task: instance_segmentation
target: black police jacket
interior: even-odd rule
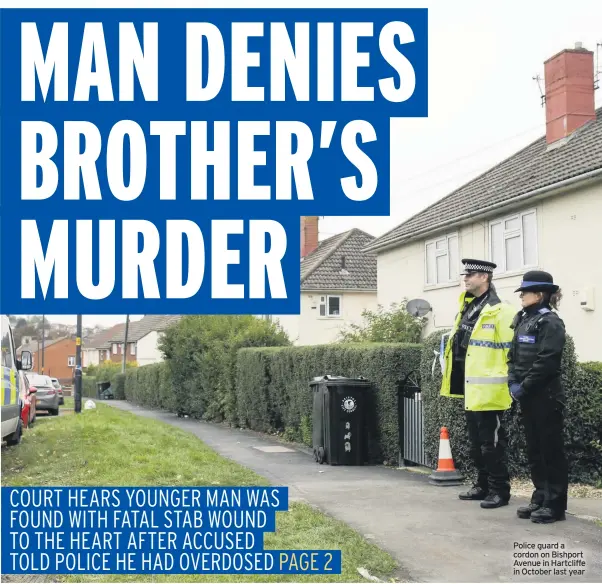
[[[518,312],[511,326],[515,330],[511,348],[508,357],[508,370],[509,386],[516,384],[521,384],[524,391],[524,399],[544,394],[550,397],[562,398],[564,392],[560,381],[562,356],[566,337],[564,324],[560,317],[548,308],[532,308]]]

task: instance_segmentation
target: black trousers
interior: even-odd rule
[[[552,397],[544,390],[533,396],[521,400],[521,410],[527,446],[527,455],[533,484],[535,488],[530,502],[561,512],[566,510],[567,506],[568,476],[568,465],[565,453],[563,432],[564,416],[564,405]]]
[[[478,471],[477,485],[491,494],[497,494],[504,499],[509,500],[510,496],[510,482],[507,464],[507,439],[505,430],[502,424],[503,411],[466,411],[466,419],[469,435],[471,456]]]

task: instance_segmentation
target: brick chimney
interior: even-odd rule
[[[304,257],[313,251],[318,247],[319,238],[318,233],[318,217],[301,217],[301,257]]]
[[[595,119],[594,78],[593,52],[582,48],[581,43],[576,43],[575,49],[566,49],[547,60],[544,64],[545,70],[546,137],[547,143],[551,144],[569,135],[587,122]]]

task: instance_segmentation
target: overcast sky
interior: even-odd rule
[[[545,133],[545,109],[541,106],[540,89],[533,77],[539,75],[543,85],[544,61],[564,48],[573,48],[577,41],[595,53],[597,43],[602,43],[602,0],[575,0],[555,8],[552,2],[527,0],[492,3],[459,0],[451,2],[444,0],[425,2],[299,2],[219,2],[220,6],[291,7],[295,6],[344,7],[429,7],[429,117],[424,119],[398,120],[393,121],[391,217],[328,217],[320,219],[320,240],[356,226],[374,235],[381,235]],[[161,2],[129,2],[52,3],[63,6],[166,6]],[[124,320],[123,316],[91,316],[84,316],[84,325],[111,325]],[[75,323],[75,316],[50,316],[49,321]],[[199,2],[173,2],[169,6],[200,6]],[[596,91],[596,107],[602,106],[602,88]],[[19,2],[20,6],[35,6],[43,3]],[[202,6],[214,6],[218,4],[203,2]],[[602,47],[599,51],[602,68]],[[0,2],[4,6],[16,4]]]

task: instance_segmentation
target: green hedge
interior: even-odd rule
[[[236,366],[237,352],[240,348],[290,345],[288,338],[281,328],[271,322],[248,315],[188,315],[166,331],[160,346],[169,368],[174,395],[174,406],[178,414],[219,422],[226,422],[237,425],[236,384]]]
[[[89,398],[97,398],[96,383],[96,378],[92,376],[84,375],[82,377],[82,397]]]
[[[82,378],[82,396],[88,398],[97,398],[97,383],[104,382],[110,382],[112,389],[115,393],[115,399],[126,399],[124,390],[125,376],[121,372],[122,364],[110,361],[104,361],[101,365],[87,367]],[[126,364],[126,372],[138,369],[137,363],[129,361]]]
[[[597,365],[577,364],[573,339],[568,335],[563,357],[562,380],[567,392],[567,404],[565,430],[567,452],[570,462],[570,478],[572,482],[584,482],[594,484],[602,478],[602,451],[596,447],[595,441],[602,439],[602,371],[596,371]],[[471,478],[475,478],[475,470],[469,455],[469,445],[462,399],[443,398],[439,395],[441,384],[441,371],[438,361],[432,374],[434,352],[439,350],[441,335],[448,331],[438,331],[428,336],[423,345],[421,365],[421,379],[425,416],[425,448],[435,467],[437,461],[440,429],[444,426],[448,427],[454,461],[459,470]],[[508,462],[512,476],[529,477],[527,464],[524,431],[519,414],[520,405],[516,405],[506,413],[503,420],[509,437]]]
[[[282,432],[287,438],[302,442],[309,446],[312,442],[312,409],[313,399],[309,384],[314,377],[329,375],[356,377],[363,376],[372,382],[374,387],[369,409],[369,418],[373,422],[369,425],[368,450],[371,462],[397,463],[399,448],[397,392],[399,384],[410,371],[418,369],[420,362],[420,345],[404,344],[383,344],[371,343],[279,348],[243,349],[238,352],[237,365],[237,391],[238,421],[241,426],[263,432]]]
[[[115,376],[111,386],[114,393],[115,399],[124,400],[125,398],[125,380],[126,376],[122,373],[115,375]]]
[[[176,395],[172,381],[171,372],[168,364],[164,362],[148,365],[139,368],[126,371],[124,386],[125,399],[134,403],[151,408],[162,409],[173,412],[177,412],[176,403]]]

